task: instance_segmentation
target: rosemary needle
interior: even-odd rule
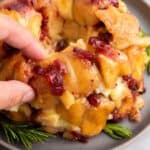
[[[40,143],[46,140],[50,137],[55,137],[54,135],[44,132],[38,128],[30,124],[26,123],[19,124],[15,122],[13,122],[7,119],[3,119],[5,118],[3,116],[0,122],[0,126],[6,137],[8,142],[10,143],[14,143],[17,142],[21,143],[25,146],[26,150],[31,150],[31,147],[33,143],[37,143],[38,142]]]
[[[118,124],[110,123],[108,123],[105,127],[103,131],[108,135],[115,139],[120,140],[121,139],[128,138],[132,137],[132,131],[129,130],[129,129]]]

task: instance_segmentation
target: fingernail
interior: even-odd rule
[[[22,99],[23,102],[28,102],[32,100],[33,100],[33,99],[35,95],[33,90],[29,90],[31,91],[26,92]]]

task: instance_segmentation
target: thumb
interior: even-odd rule
[[[33,89],[29,86],[21,82],[17,81],[0,81],[0,109],[7,109],[16,105],[24,103],[29,101],[33,99],[34,97],[34,93]]]

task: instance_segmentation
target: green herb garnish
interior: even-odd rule
[[[147,72],[150,76],[150,60],[149,63],[147,65]]]
[[[127,128],[117,124],[111,123],[109,123],[105,126],[104,131],[105,133],[114,139],[120,140],[121,139],[128,138],[132,137],[132,133],[133,135],[132,131],[131,131]]]
[[[0,126],[1,130],[5,135],[7,139],[8,143],[14,144],[15,142],[20,143],[21,143],[25,146],[26,150],[31,150],[31,147],[33,143],[40,143],[46,140],[50,137],[55,137],[54,135],[44,132],[39,128],[35,127],[32,125],[28,123],[22,123],[22,124],[10,121],[11,120],[4,119],[2,118],[0,122]]]
[[[148,45],[145,50],[145,51],[148,57],[149,56],[150,58],[150,45]],[[150,76],[150,61],[146,64],[147,72]]]
[[[150,45],[146,47],[146,52],[149,57],[150,55]]]
[[[142,38],[143,37],[148,36],[148,33],[144,32],[146,31],[141,30],[140,34]]]

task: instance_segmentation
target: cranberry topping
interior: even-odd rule
[[[61,74],[62,76],[66,74],[67,72],[66,66],[62,63],[61,64],[60,60],[56,59],[53,63],[53,64],[48,66],[47,71],[50,72],[48,71],[52,72],[50,71],[55,71]]]
[[[123,76],[123,80],[127,82],[128,88],[130,89],[134,92],[135,92],[139,89],[139,85],[137,80],[136,80],[130,76]]]
[[[89,1],[93,4],[99,4],[101,8],[102,5],[104,8],[106,7],[106,8],[110,5],[113,5],[115,7],[119,7],[119,3],[118,0],[91,0]],[[104,6],[105,6],[105,7],[104,7]]]
[[[93,26],[96,30],[97,29],[105,27],[105,24],[101,21],[99,22]]]
[[[102,36],[101,38],[99,37],[91,37],[90,36],[89,41],[88,43],[94,48],[98,50],[105,49],[103,50],[107,50],[111,49],[111,46],[104,41],[102,41]]]
[[[64,133],[65,132],[60,131],[56,133],[56,136],[58,136],[62,138]]]
[[[111,33],[107,32],[105,33],[99,33],[99,40],[103,41],[108,44],[113,40],[113,37]]]
[[[68,44],[67,40],[63,39],[61,40],[59,40],[56,45],[56,51],[58,52],[64,49],[68,46]]]
[[[90,0],[91,3],[95,4],[99,4],[99,1],[101,0]]]
[[[55,60],[53,63],[46,68],[43,68],[39,66],[35,66],[33,69],[34,73],[37,73],[35,74],[40,75],[46,77],[46,78],[48,81],[50,85],[51,92],[53,95],[60,96],[62,95],[65,89],[64,87],[63,76],[67,73],[67,69],[66,69],[65,65],[58,60]]]
[[[98,49],[100,48],[102,44],[106,44],[100,40],[99,37],[90,37],[88,42],[93,48]]]
[[[72,132],[71,133],[73,137],[73,140],[76,141],[82,142],[83,143],[87,143],[88,139],[88,138],[84,136],[77,132],[74,131]]]
[[[76,48],[73,49],[74,54],[78,57],[78,58],[87,60],[93,63],[96,61],[96,56],[90,52],[76,47]]]
[[[89,43],[92,47],[96,49],[99,54],[102,54],[112,59],[116,59],[118,57],[118,53],[110,46],[112,45],[110,45],[104,41],[103,41],[102,42],[102,38],[98,37],[90,37],[89,39]],[[105,38],[103,38],[103,40],[105,40]]]
[[[99,33],[98,37],[90,37],[89,40],[89,44],[93,46],[93,47],[97,49],[101,48],[105,46],[106,48],[106,46],[109,47],[110,47],[109,43],[113,40],[113,37],[111,33],[107,32],[105,33]]]
[[[142,88],[144,89],[141,91],[139,91],[140,96],[141,95],[145,93],[146,92],[146,88]]]
[[[40,66],[36,66],[33,68],[33,72],[37,74],[38,75],[45,75],[46,71],[45,69]]]
[[[52,71],[52,72],[47,73],[46,76],[50,84],[52,94],[56,95],[57,96],[61,96],[63,93],[65,89],[64,90],[63,82],[63,78],[59,72]]]
[[[40,35],[40,40],[43,41],[47,35],[48,31],[47,25],[48,23],[48,18],[44,17],[46,18],[43,18],[42,23],[41,30],[42,28],[41,37]]]
[[[87,99],[90,105],[96,107],[98,107],[99,106],[101,102],[101,98],[100,95],[96,94],[92,94],[88,96]]]
[[[40,40],[43,41],[44,41],[46,37],[48,34],[48,17],[46,13],[44,12],[44,8],[42,8],[38,11],[42,14],[42,18],[41,31]]]
[[[119,110],[117,109],[116,109],[112,112],[113,118],[111,121],[113,122],[117,122],[116,123],[121,121],[124,117],[119,114]]]
[[[67,72],[65,67],[59,60],[55,60],[47,69],[47,71],[46,75],[47,79],[50,84],[52,94],[53,94],[57,96],[61,96],[63,94],[64,90],[65,90],[63,81],[63,77],[66,73]]]
[[[118,0],[108,0],[110,3],[111,4],[115,7],[119,7],[119,3]]]

